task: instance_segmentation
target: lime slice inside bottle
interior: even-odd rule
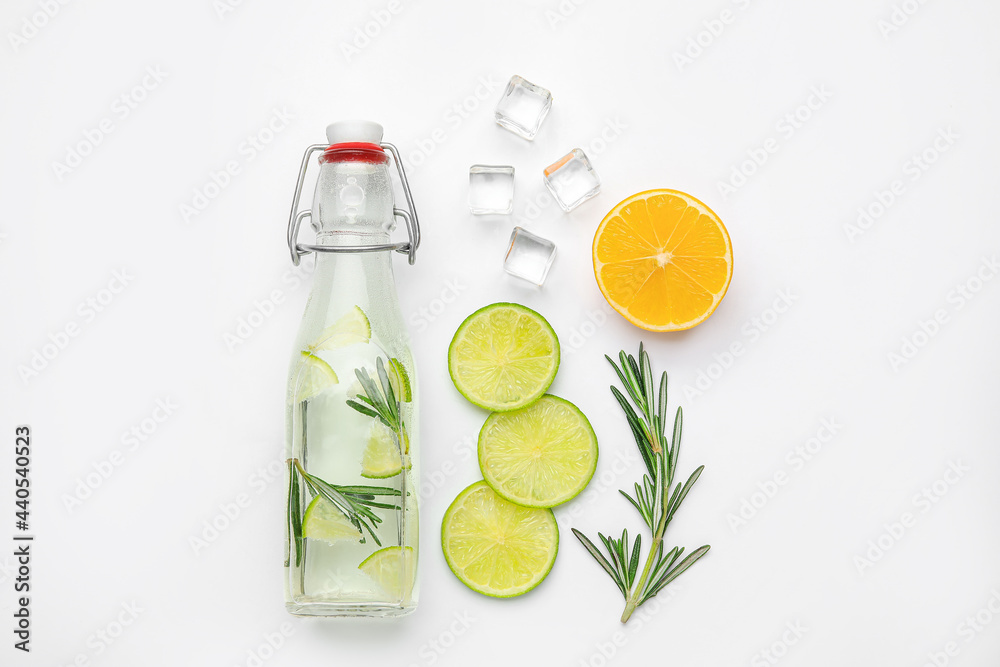
[[[304,514],[302,525],[303,536],[311,539],[320,540],[332,545],[342,540],[360,541],[362,537],[361,533],[339,509],[323,496],[317,495],[308,506]]]
[[[492,413],[480,431],[478,447],[479,463],[485,481],[500,495],[511,502],[528,507],[552,507],[572,499],[586,487],[595,472],[598,456],[597,438],[586,416],[573,403],[552,395],[546,395],[529,406],[512,412]]]
[[[359,565],[359,569],[371,578],[387,593],[394,598],[404,600],[410,597],[414,583],[416,559],[413,547],[403,547],[396,546],[384,548],[374,552]]]
[[[357,343],[369,343],[371,335],[371,328],[369,320],[363,310],[359,306],[355,306],[331,325],[326,328],[309,347],[309,351],[333,350]]]
[[[511,303],[495,303],[473,313],[459,327],[450,345],[448,357],[450,375],[458,391],[472,403],[493,411],[515,410],[530,404],[542,396],[551,384],[559,367],[560,355],[558,339],[553,329],[541,315],[527,307]]]
[[[380,479],[392,477],[400,473],[403,468],[402,458],[397,440],[392,431],[381,422],[375,421],[370,427],[367,444],[362,455],[362,477]]]
[[[555,518],[551,510],[522,507],[509,502],[496,494],[484,481],[473,484],[460,493],[445,513],[442,528],[442,546],[446,561],[457,578],[474,591],[493,597],[513,597],[530,591],[545,578],[553,566],[558,549],[559,535]]]
[[[339,380],[337,375],[326,361],[307,351],[302,351],[301,356],[301,363],[296,388],[296,401],[302,401],[314,397],[333,385],[338,384]]]
[[[401,402],[408,402],[412,401],[412,394],[410,380],[405,368],[399,360],[395,358],[390,358],[387,368],[387,375],[396,398]]]

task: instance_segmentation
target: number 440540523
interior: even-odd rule
[[[16,524],[16,528],[22,531],[28,530],[30,487],[30,426],[18,426],[15,430],[15,468]]]

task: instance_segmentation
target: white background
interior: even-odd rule
[[[210,0],[164,3],[82,0],[52,7],[46,20],[36,0],[8,0],[1,11],[0,305],[3,358],[0,537],[13,535],[13,428],[33,426],[33,653],[12,649],[13,558],[0,549],[0,664],[255,665],[332,664],[454,665],[579,664],[767,665],[766,649],[787,665],[925,665],[995,666],[1000,649],[1000,609],[997,373],[1000,284],[987,263],[998,254],[997,3],[959,1],[733,2],[503,2],[424,1],[335,3],[246,1],[226,11]],[[405,154],[425,237],[416,266],[394,266],[420,372],[424,485],[421,605],[413,616],[392,623],[301,620],[285,615],[282,597],[283,479],[269,477],[282,459],[284,382],[291,345],[308,290],[308,273],[291,274],[284,228],[300,156],[332,120],[374,118]],[[557,564],[542,586],[520,599],[497,601],[472,593],[450,575],[437,544],[441,516],[454,495],[480,476],[469,447],[486,415],[458,397],[446,374],[446,346],[460,321],[479,306],[515,300],[543,312],[563,340],[563,363],[552,390],[581,406],[601,439],[601,462],[588,494],[558,511],[563,537]],[[672,544],[713,546],[709,555],[622,629],[619,593],[569,533],[571,524],[591,534],[641,525],[615,490],[640,477],[638,459],[623,474],[614,461],[635,448],[607,386],[615,379],[602,354],[636,349],[641,339],[671,379],[671,402],[686,409],[682,475],[705,463],[704,475],[667,534]],[[686,190],[709,204],[729,226],[736,271],[727,297],[710,320],[685,334],[645,334],[607,310],[592,276],[592,231],[615,202],[656,186]],[[567,215],[545,198],[540,171],[576,145],[588,152],[603,182],[600,196]],[[495,125],[491,109],[514,72],[554,92],[554,107],[533,143]],[[518,171],[514,215],[474,218],[466,208],[467,170],[472,163],[513,164]],[[515,223],[558,243],[558,255],[544,289],[519,283],[500,269],[506,240]],[[231,160],[240,170],[195,216],[181,213]],[[152,417],[158,398],[178,406],[135,448],[122,435]],[[240,498],[246,506],[200,550],[190,540]],[[809,462],[792,463],[825,419],[839,425]],[[859,234],[858,208],[878,209],[897,179],[895,199]],[[954,465],[967,471],[938,484],[934,503],[918,498]],[[274,136],[263,132],[277,108],[293,118]],[[243,319],[258,324],[240,344],[226,344]],[[746,161],[771,139],[776,148],[759,168]],[[118,294],[105,291],[116,270],[132,277]],[[104,118],[114,127],[95,147],[86,145]],[[244,142],[258,133],[270,141],[251,158]],[[71,151],[88,152],[68,173],[56,173]],[[142,611],[117,634],[123,603]],[[148,67],[164,74],[138,92]],[[139,100],[125,117],[121,95]]]

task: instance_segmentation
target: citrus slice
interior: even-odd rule
[[[405,368],[399,360],[395,358],[390,358],[386,369],[390,384],[397,399],[401,402],[408,402],[412,401],[412,394],[410,380]]]
[[[510,412],[492,414],[481,429],[478,446],[479,464],[485,480],[500,496],[516,504],[528,507],[545,508],[556,506],[573,498],[587,486],[596,469],[598,454],[597,438],[586,416],[573,403],[552,395],[545,395],[530,406]]]
[[[526,307],[511,303],[496,303],[475,311],[460,325],[449,347],[448,359],[450,375],[458,391],[473,404],[494,411],[509,411],[528,405],[542,396],[552,383],[559,365],[560,357],[558,338],[549,323],[538,313]]]
[[[648,190],[634,195],[622,201],[607,214],[596,230],[592,250],[595,275],[600,289],[610,305],[634,325],[650,331],[677,331],[690,328],[702,322],[712,314],[726,293],[732,278],[733,257],[731,240],[723,223],[710,208],[692,196],[676,190]]]
[[[302,351],[296,387],[296,400],[301,401],[314,397],[331,386],[339,383],[338,377],[329,364],[319,357],[307,351]]]
[[[331,325],[326,328],[309,347],[309,351],[331,350],[348,346],[357,343],[369,343],[371,335],[370,323],[362,308],[355,306]]]
[[[323,496],[317,495],[308,506],[303,517],[302,528],[302,533],[304,537],[323,541],[331,545],[343,540],[358,541],[362,540],[362,534],[339,509]]]
[[[400,473],[403,468],[402,459],[396,437],[391,430],[379,421],[374,421],[370,427],[367,444],[362,455],[362,470],[361,474],[363,477],[380,479],[394,476]]]
[[[404,547],[394,546],[380,549],[372,554],[357,567],[372,579],[387,593],[395,599],[409,599],[415,579],[416,558],[413,547]]]
[[[482,480],[468,487],[459,494],[445,513],[442,526],[442,547],[446,561],[457,578],[474,591],[493,597],[511,597],[523,594],[537,586],[547,575],[553,566],[558,549],[559,535],[555,518],[551,510],[520,507],[500,497]]]

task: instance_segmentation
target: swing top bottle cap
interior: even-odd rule
[[[383,133],[382,125],[371,121],[359,120],[338,121],[327,126],[326,132],[329,145],[320,158],[321,164],[332,162],[341,163],[353,163],[386,164],[387,156],[380,145]]]
[[[327,125],[326,132],[328,143],[332,145],[343,143],[368,143],[378,146],[381,142],[383,134],[383,127],[379,124],[371,121],[361,120],[344,120]]]

